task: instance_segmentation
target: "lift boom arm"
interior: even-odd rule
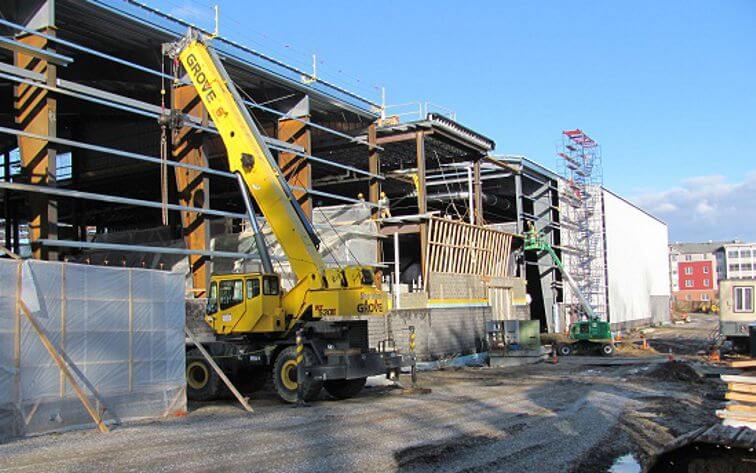
[[[184,40],[178,43],[174,52],[184,67],[206,108],[226,147],[230,171],[238,174],[242,177],[287,256],[293,271],[300,280],[314,273],[322,275],[326,266],[317,249],[318,239],[311,225],[303,213],[288,184],[281,175],[280,169],[265,144],[258,128],[252,119],[237,90],[215,52],[206,45],[196,32],[191,32]]]
[[[583,308],[590,319],[594,321],[597,317],[593,309],[583,295],[573,278],[565,268],[562,262],[549,243],[545,241],[532,224],[525,235],[524,244],[524,250],[544,251],[548,253],[557,267],[579,299]]]

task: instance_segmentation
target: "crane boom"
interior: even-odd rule
[[[239,174],[243,179],[289,260],[292,270],[300,280],[313,273],[323,274],[326,266],[317,248],[319,240],[312,226],[305,216],[273,157],[264,142],[263,138],[216,53],[206,45],[196,32],[192,32],[177,46],[178,58],[183,65],[226,146],[230,171]]]

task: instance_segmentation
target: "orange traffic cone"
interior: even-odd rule
[[[709,361],[712,362],[719,362],[721,359],[719,350],[713,347],[709,354]]]

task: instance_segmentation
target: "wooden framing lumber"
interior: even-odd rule
[[[747,384],[756,385],[756,376],[732,375],[721,375],[720,377],[724,382],[731,383],[740,383]]]
[[[724,397],[729,400],[745,402],[749,403],[756,404],[756,395],[752,394],[748,394],[735,392],[727,392]]]
[[[247,402],[247,398],[243,397],[237,389],[215,362],[212,357],[201,344],[187,327],[185,327],[185,332],[187,336],[195,345],[217,374],[247,412],[254,412]]]
[[[482,277],[509,277],[509,260],[512,244],[513,234],[477,225],[472,225],[466,222],[444,219],[434,217],[428,221],[427,267],[424,273],[426,281],[433,273],[462,274],[474,275]]]
[[[735,368],[756,368],[756,359],[748,359],[746,360],[733,360],[725,362],[728,367]]]
[[[91,404],[88,398],[79,385],[61,356],[58,352],[24,302],[19,299],[18,304],[21,311],[25,316],[37,334],[40,340],[58,367],[65,376],[82,404],[101,432],[106,433],[110,431],[103,421],[99,413]]]
[[[756,416],[756,405],[741,404],[736,402],[729,402],[725,407],[726,410],[733,411],[752,413]]]
[[[728,383],[728,390],[732,392],[737,392],[749,394],[756,394],[756,384],[736,383]]]

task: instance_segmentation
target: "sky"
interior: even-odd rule
[[[386,89],[386,103],[430,102],[454,111],[459,122],[495,140],[497,154],[522,154],[550,168],[556,168],[556,148],[562,130],[581,128],[602,145],[604,185],[668,223],[671,241],[756,240],[756,0],[579,1],[385,1],[377,2],[290,0],[286,3],[245,0],[146,0],[150,4],[212,29],[212,4],[220,5],[220,33],[310,71],[312,53],[317,55],[318,75],[380,102],[382,87]],[[411,110],[411,105],[394,111]]]

